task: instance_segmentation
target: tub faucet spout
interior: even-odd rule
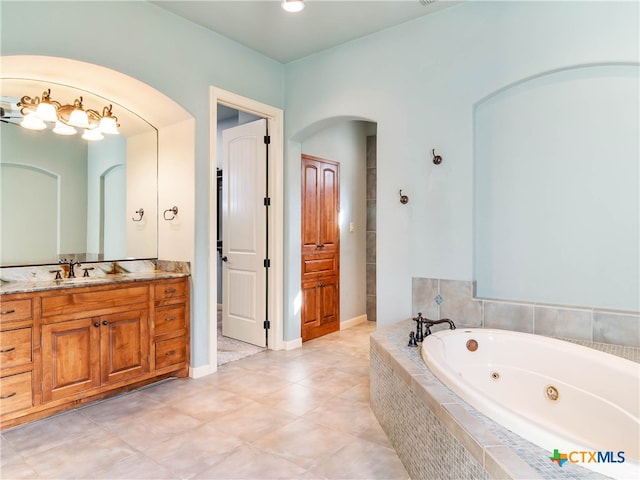
[[[435,320],[425,319],[424,324],[425,328],[425,332],[424,335],[427,336],[431,334],[432,333],[430,329],[430,327],[431,327],[438,324],[447,323],[449,324],[449,328],[452,330],[456,328],[454,323],[453,321],[449,319],[445,319]]]

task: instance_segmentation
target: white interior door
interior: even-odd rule
[[[223,335],[256,345],[265,347],[265,308],[266,276],[264,262],[266,258],[266,211],[264,203],[266,184],[266,147],[264,140],[266,133],[266,120],[262,119],[223,131],[223,173],[222,210],[223,214],[222,277],[222,331]]]

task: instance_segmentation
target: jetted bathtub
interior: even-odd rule
[[[522,437],[554,454],[554,450],[567,455],[568,461],[615,478],[640,478],[640,364],[586,347],[538,335],[495,329],[462,328],[455,330],[442,330],[425,337],[420,352],[428,367],[444,384],[481,413]],[[600,462],[595,461],[598,455],[571,452],[600,452]]]

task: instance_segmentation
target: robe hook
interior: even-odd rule
[[[144,215],[144,209],[142,208],[138,209],[140,210],[136,210],[135,214],[139,215],[139,218],[137,219],[133,217],[132,216],[132,221],[136,222],[140,222],[142,219]]]
[[[438,165],[442,163],[442,158],[440,155],[436,155],[435,153],[435,149],[432,149],[433,163],[436,165]]]

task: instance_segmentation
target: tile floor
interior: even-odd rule
[[[366,323],[306,343],[299,349],[288,351],[267,351],[221,366],[216,373],[199,379],[174,379],[73,411],[3,432],[1,438],[1,479],[255,479],[287,478],[306,479],[408,479],[407,474],[369,407],[369,336],[376,326]]]

